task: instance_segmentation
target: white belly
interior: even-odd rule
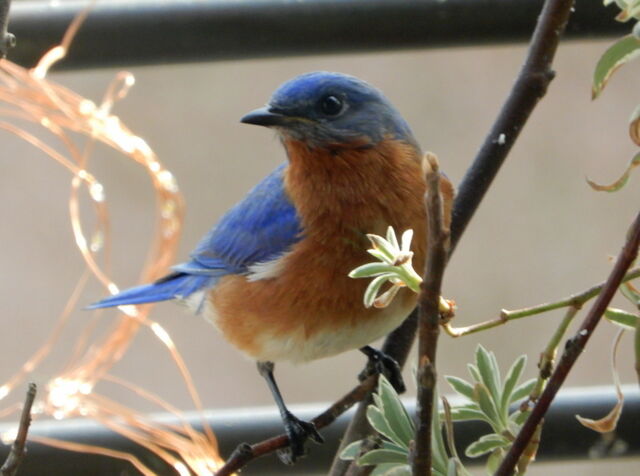
[[[399,326],[414,307],[402,308],[393,305],[383,310],[374,318],[370,318],[365,322],[352,326],[344,327],[335,332],[323,331],[305,337],[304,328],[285,337],[266,334],[258,338],[261,349],[258,355],[250,356],[260,361],[289,361],[295,363],[300,363],[332,356],[343,352],[360,348],[386,335]]]

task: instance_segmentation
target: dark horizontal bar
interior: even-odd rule
[[[576,414],[592,418],[599,418],[607,414],[616,402],[614,390],[598,388],[577,389],[561,392],[554,402],[545,420],[538,460],[579,459],[610,456],[640,456],[640,433],[637,428],[640,417],[640,394],[635,386],[629,386],[625,391],[624,407],[615,435],[604,438],[579,424],[575,418]],[[29,442],[27,455],[20,469],[20,476],[37,476],[45,474],[90,474],[94,476],[131,475],[138,474],[129,463],[111,458],[61,450]],[[134,454],[158,475],[175,474],[170,468],[155,455],[97,424],[87,420],[70,420],[66,421],[35,421],[29,433],[60,439],[107,447]],[[207,416],[218,438],[222,454],[228,456],[240,442],[257,442],[282,432],[282,424],[277,409],[251,409],[208,412]],[[322,445],[309,444],[309,455],[292,468],[280,464],[273,454],[251,463],[252,473],[264,476],[287,474],[320,473],[327,470],[351,415],[347,414],[322,432],[327,442]],[[483,422],[463,422],[455,425],[455,435],[461,454],[467,445],[490,430]],[[318,406],[291,407],[300,418],[309,419],[324,409]],[[197,415],[190,415],[189,420],[198,428],[200,419]],[[175,423],[175,419],[165,416],[157,418],[161,421]],[[15,426],[4,424],[0,429],[2,433]],[[415,407],[411,402],[407,407],[411,414],[415,414]],[[7,446],[0,455],[0,462],[6,457]]]
[[[69,54],[62,64],[62,68],[81,68],[220,60],[329,53],[383,50],[523,41],[529,37],[542,4],[541,0],[214,0],[108,0],[97,2],[74,42]],[[9,53],[9,60],[31,67],[45,51],[60,41],[67,26],[88,1],[17,1],[12,4],[9,29],[17,38],[17,46]],[[598,0],[577,0],[576,10],[567,29],[567,36],[577,38],[607,36],[629,31],[631,26],[614,22],[615,6],[604,7]]]

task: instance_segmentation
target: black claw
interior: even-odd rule
[[[290,465],[295,463],[298,458],[306,455],[305,444],[308,438],[319,444],[323,443],[324,439],[319,433],[313,423],[300,420],[291,413],[287,413],[283,418],[286,433],[290,443],[288,448],[277,451],[279,459],[285,464]]]
[[[402,375],[402,371],[398,363],[393,358],[381,351],[368,346],[359,349],[368,357],[368,362],[366,367],[359,375],[359,380],[364,380],[370,376],[376,374],[382,374],[387,378],[397,393],[404,393],[406,389]]]

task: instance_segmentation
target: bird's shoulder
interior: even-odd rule
[[[296,209],[286,192],[283,180],[287,165],[282,164],[260,182],[239,202],[223,215],[219,221],[202,239],[191,254],[191,261],[175,268],[178,270],[198,274],[197,270],[220,269],[233,273],[245,273],[252,265],[270,261],[287,252],[301,237],[302,230]]]

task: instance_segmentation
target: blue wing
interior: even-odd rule
[[[200,266],[205,269],[216,269],[221,266],[233,273],[243,273],[253,264],[271,260],[282,254],[301,238],[302,230],[296,210],[284,190],[283,177],[286,164],[282,164],[251,191],[246,197],[227,212],[216,226],[205,235],[191,255],[191,262],[185,264],[187,268],[180,265],[174,269],[185,269],[192,266]]]
[[[139,304],[185,297],[199,290],[213,286],[218,279],[227,274],[242,274],[248,272],[250,265],[275,259],[290,249],[302,237],[302,230],[296,210],[286,193],[283,182],[283,175],[287,164],[282,164],[248,193],[246,197],[227,212],[221,219],[203,238],[192,253],[189,261],[172,267],[172,273],[154,283],[129,289],[91,305],[88,309],[116,306],[128,304]]]

